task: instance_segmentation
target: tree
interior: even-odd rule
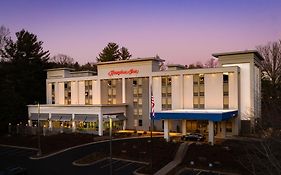
[[[197,62],[194,64],[189,64],[187,67],[187,65],[185,66],[189,69],[194,69],[203,68],[203,64],[202,63],[198,61],[199,62]]]
[[[96,58],[97,60],[97,62],[117,61],[118,60],[126,60],[130,59],[132,55],[129,52],[127,48],[123,47],[119,48],[118,44],[114,43],[108,43],[108,44],[99,55],[100,56]]]
[[[10,33],[9,29],[2,25],[0,28],[0,50],[3,49],[3,48],[8,40],[10,39]]]
[[[49,61],[57,64],[62,67],[72,67],[75,63],[74,64],[74,59],[71,57],[67,55],[63,54],[58,54],[56,55],[52,57],[51,57]]]
[[[264,59],[261,64],[263,76],[262,77],[262,116],[263,126],[266,127],[281,128],[281,114],[280,116],[281,111],[280,107],[281,103],[281,40],[275,42],[267,43],[269,44],[262,46],[258,46],[257,49]]]
[[[214,58],[212,58],[208,60],[207,61],[204,66],[206,68],[214,68],[218,66],[218,60]]]
[[[99,57],[97,57],[97,62],[104,62],[111,61],[115,61],[120,59],[120,55],[119,46],[115,43],[108,43],[108,44],[99,55]]]
[[[21,120],[26,119],[27,115],[27,105],[32,104],[36,101],[41,103],[45,103],[46,83],[45,85],[46,78],[46,74],[45,69],[48,68],[49,51],[44,51],[42,46],[43,42],[42,41],[38,41],[37,36],[25,30],[20,30],[22,31],[16,33],[16,40],[15,42],[9,39],[3,49],[0,50],[0,54],[2,58],[0,65],[0,121],[8,120],[10,121]]]
[[[280,41],[269,43],[264,46],[258,46],[257,48],[259,52],[264,58],[264,60],[261,65],[263,69],[263,70],[266,74],[266,75],[270,80],[273,86],[274,85],[280,85],[281,77],[281,40],[278,40]]]
[[[123,47],[121,47],[120,50],[120,60],[126,60],[130,59],[132,55],[130,54],[127,48]]]

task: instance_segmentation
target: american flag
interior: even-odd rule
[[[155,104],[154,98],[152,90],[152,87],[151,90],[151,117],[154,118],[155,116],[154,108]]]

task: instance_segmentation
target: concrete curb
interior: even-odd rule
[[[97,144],[102,143],[109,142],[109,140],[103,140],[101,141],[91,142],[84,144],[71,147],[55,152],[44,156],[36,157],[30,157],[30,159],[35,160],[45,159],[46,158],[51,157],[64,152],[67,151],[77,148],[85,146]],[[112,141],[127,140],[133,139],[137,139],[150,138],[150,136],[143,136],[139,137],[134,137],[124,138],[112,139]],[[156,137],[164,137],[162,136],[153,136]]]
[[[89,166],[93,165],[97,163],[105,160],[109,158],[108,157],[104,157],[106,158],[103,158],[99,160],[97,160],[93,162],[88,164],[84,164],[76,163],[76,161],[72,162],[72,165],[82,167]]]
[[[71,163],[75,166],[79,166],[82,167],[86,166],[90,166],[102,161],[107,160],[105,159],[110,159],[110,157],[106,157],[104,158],[103,158],[99,160],[97,160],[93,162],[88,164],[84,164],[76,163],[77,160]],[[112,160],[117,160],[129,162],[142,164],[147,165],[150,163],[146,162],[136,161],[132,160],[119,158],[112,158]]]
[[[192,141],[191,143],[187,143],[185,142],[181,144],[178,149],[173,161],[170,162],[162,168],[155,173],[154,175],[165,175],[169,173],[175,169],[180,163],[182,163],[183,160],[185,156],[190,144],[192,144]]]
[[[24,147],[20,146],[16,146],[10,145],[0,144],[0,146],[7,147],[16,148],[20,149],[24,149],[37,151],[39,150],[36,148]]]

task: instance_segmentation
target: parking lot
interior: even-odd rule
[[[0,146],[0,172],[15,167],[25,169],[29,175],[35,175],[39,174],[44,175],[57,175],[66,174],[73,175],[78,174],[89,175],[93,174],[100,175],[98,174],[105,175],[110,174],[110,160],[106,159],[94,164],[87,166],[76,166],[72,164],[72,162],[90,153],[94,150],[98,149],[99,147],[103,147],[108,146],[108,142],[99,144],[90,145],[64,152],[60,154],[49,157],[44,159],[36,160],[31,159],[28,157],[34,156],[37,152],[37,150],[28,149],[20,148],[5,146]],[[117,159],[112,159],[112,169],[114,175],[130,175],[137,169],[145,165],[141,163]]]
[[[132,174],[132,172],[144,165],[139,163],[127,161],[124,160],[114,159],[112,161],[112,171],[114,175],[121,175]],[[91,168],[96,169],[99,173],[104,174],[109,174],[110,170],[110,159],[106,159],[104,160],[99,162],[95,164],[91,165]]]
[[[180,172],[179,175],[228,175],[228,173],[222,173],[213,171],[199,170],[198,169],[194,170],[185,168],[185,169]],[[229,174],[233,175],[235,174],[231,173]]]
[[[5,157],[11,157],[9,156],[18,157],[29,157],[35,154],[36,154],[36,150],[28,149],[19,148],[13,147],[4,146],[0,146],[0,156],[2,160]]]

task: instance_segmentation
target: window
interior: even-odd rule
[[[134,113],[134,117],[138,119],[139,118],[141,118],[143,114],[142,111],[142,104],[143,100],[142,102],[143,82],[143,78],[135,78],[132,80],[133,88],[133,103]]]
[[[51,96],[52,100],[51,98],[51,104],[55,104],[55,83],[52,83],[51,86]]]
[[[64,85],[64,90],[65,104],[67,105],[71,104],[71,82],[65,82]]]
[[[92,80],[86,80],[85,83],[85,104],[87,105],[92,104]]]
[[[228,73],[223,73],[223,109],[229,109],[229,77]]]
[[[204,98],[205,92],[204,94],[205,89],[203,88],[205,88],[204,83],[204,74],[196,74],[194,75],[193,76],[193,108],[196,109],[204,109],[205,105],[204,106],[205,100],[205,96]]]
[[[116,82],[117,80],[115,79],[113,80],[107,80],[108,90],[107,89],[108,93],[108,104],[116,104],[116,86],[117,82]]]
[[[172,97],[171,91],[172,93],[172,78],[169,76],[165,76],[161,78],[162,84],[162,110],[171,110],[172,108],[172,99],[171,95]]]
[[[140,120],[142,119],[138,120],[138,126],[142,126],[142,120]]]

